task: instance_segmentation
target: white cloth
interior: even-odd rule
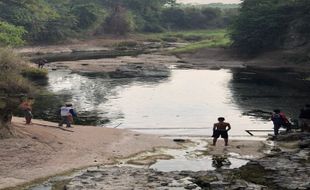
[[[70,115],[70,111],[72,108],[71,107],[67,107],[63,106],[62,108],[61,106],[61,116],[66,116]]]

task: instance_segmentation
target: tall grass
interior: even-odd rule
[[[173,42],[188,43],[188,45],[183,46],[170,51],[168,52],[176,54],[181,53],[191,53],[204,48],[213,48],[226,47],[230,46],[231,42],[230,38],[227,34],[227,30],[223,29],[215,29],[213,30],[201,30],[181,31],[169,32],[150,34],[140,34],[140,37],[145,40],[147,40],[153,42]]]
[[[231,41],[227,34],[228,33],[224,30],[216,30],[214,31],[207,31],[203,34],[201,34],[202,38],[196,42],[171,50],[170,53],[176,54],[183,53],[192,53],[198,51],[199,49],[210,48],[221,48],[228,47],[231,45]]]
[[[3,93],[10,94],[16,92],[25,92],[29,90],[29,82],[21,76],[20,72],[26,65],[19,56],[14,53],[13,50],[9,49],[2,49],[4,48],[0,49],[0,92]]]

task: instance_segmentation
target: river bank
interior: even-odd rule
[[[145,127],[157,135],[161,128],[166,128],[165,133],[177,135],[188,135],[196,131],[199,135],[210,136],[212,123],[219,114],[224,115],[233,125],[232,136],[239,136],[244,133],[244,127],[271,128],[265,119],[252,118],[243,114],[254,109],[271,110],[275,106],[270,103],[273,97],[277,103],[279,97],[274,98],[274,91],[266,95],[252,89],[262,89],[257,85],[253,87],[254,82],[249,82],[251,78],[257,79],[257,84],[270,79],[257,77],[261,73],[246,70],[235,73],[229,70],[211,71],[207,69],[236,68],[249,67],[238,56],[230,57],[225,49],[206,49],[200,52],[177,57],[160,52],[160,48],[155,48],[155,53],[90,60],[68,61],[68,60],[53,62],[49,64],[51,71],[50,90],[60,96],[64,92],[68,91],[73,94],[66,94],[70,101],[74,99],[74,105],[80,110],[86,110],[84,103],[88,103],[91,108],[96,107],[92,113],[104,112],[111,112],[116,111],[117,118],[111,118],[118,123],[123,123],[121,127],[133,130],[141,130]],[[32,180],[28,177],[41,178],[41,173],[49,175],[58,174],[62,172],[91,165],[101,165],[92,169],[88,169],[80,174],[67,179],[60,189],[115,189],[117,183],[118,189],[126,189],[130,187],[138,189],[211,189],[256,189],[273,188],[267,181],[277,184],[274,189],[293,189],[300,184],[303,188],[307,188],[307,184],[301,181],[307,177],[308,167],[307,163],[308,157],[298,149],[289,152],[281,151],[264,156],[263,152],[265,144],[259,141],[231,141],[230,147],[224,148],[221,141],[215,148],[207,145],[199,151],[205,158],[190,161],[191,155],[186,154],[187,149],[183,150],[188,157],[182,158],[160,154],[142,158],[138,155],[137,159],[130,159],[129,163],[135,163],[134,168],[121,164],[106,168],[106,164],[114,163],[115,158],[127,157],[139,152],[149,150],[156,146],[176,147],[175,143],[170,140],[122,130],[77,127],[72,132],[49,127],[57,124],[40,124],[40,131],[35,127],[23,127],[18,120],[17,128],[27,134],[34,134],[27,137],[28,141],[21,143],[12,140],[12,144],[4,145],[3,157],[5,161],[2,171],[13,171],[0,183],[23,183]],[[240,169],[225,169],[217,168],[216,171],[188,172],[180,171],[194,168],[183,168],[178,171],[161,172],[156,169],[148,168],[153,163],[163,163],[157,160],[167,160],[162,168],[179,163],[198,163],[206,165],[212,162],[212,155],[226,155],[246,160]],[[271,173],[284,176],[281,180],[290,180],[295,171],[297,177],[293,179],[295,186],[287,188],[288,184],[282,186],[277,180],[277,176]],[[242,105],[252,98],[256,101],[257,93],[263,97],[258,100],[269,100],[267,102]],[[166,77],[162,82],[151,80],[148,85],[144,80],[151,76]],[[259,177],[247,178],[249,174],[247,171],[261,172]],[[103,74],[98,77],[89,77],[80,74],[96,73]],[[281,156],[283,166],[273,167]],[[291,167],[285,167],[294,159],[299,162]],[[139,81],[128,82],[130,77],[138,77]],[[240,80],[249,85],[240,89]],[[172,67],[186,68],[180,71],[171,70]],[[113,81],[112,77],[121,78],[126,81]],[[198,123],[185,119],[197,117]],[[69,69],[64,75],[57,75],[64,69]],[[196,86],[191,84],[199,84],[206,80],[204,86]],[[16,144],[26,144],[26,146],[20,145],[15,149],[11,146]],[[288,73],[294,79],[298,73]],[[296,87],[295,80],[290,80],[292,86]],[[111,96],[105,96],[109,90],[113,92]],[[120,99],[117,93],[127,95]],[[296,108],[304,104],[306,97],[300,103]],[[198,106],[202,114],[196,114]],[[108,137],[99,135],[101,133],[107,134]],[[180,100],[176,102],[175,93]],[[261,92],[268,91],[266,86]],[[20,154],[20,148],[26,152]],[[254,181],[258,178],[266,181]],[[87,47],[91,53],[94,49]],[[292,103],[288,103],[288,107],[292,107]],[[295,105],[296,100],[290,99]],[[151,72],[157,69],[161,72]],[[109,77],[102,77],[107,73]],[[283,77],[286,81],[290,77]],[[209,80],[213,84],[207,85]],[[307,86],[306,82],[300,86]],[[155,90],[156,85],[161,88]],[[121,106],[118,111],[118,102]],[[240,103],[235,105],[230,102]],[[276,65],[276,69],[282,69]],[[171,73],[173,77],[167,77]],[[169,86],[169,82],[175,82]],[[216,100],[220,101],[212,105]],[[3,172],[4,177],[8,174]],[[182,87],[193,87],[187,89]],[[193,144],[194,147],[201,146]],[[204,166],[199,169],[204,170]],[[306,170],[301,169],[306,166]],[[285,174],[280,173],[285,170]],[[18,159],[9,159],[13,157]]]
[[[56,123],[54,123],[38,120],[33,120],[33,125],[24,125],[23,118],[14,118],[13,123],[17,138],[5,139],[0,141],[0,158],[1,162],[0,169],[0,189],[14,186],[22,184],[41,178],[43,178],[75,169],[82,168],[88,166],[102,164],[109,164],[113,163],[115,158],[126,157],[143,151],[150,150],[156,147],[179,147],[172,140],[162,139],[157,136],[151,135],[143,135],[125,130],[98,127],[84,126],[75,126],[70,130],[58,128]]]
[[[299,58],[294,57],[295,54],[290,51],[281,50],[268,52],[251,58],[249,57],[244,57],[240,55],[233,50],[228,48],[203,48],[205,49],[200,49],[193,53],[182,53],[177,55],[184,63],[178,66],[182,68],[197,69],[209,69],[232,68],[252,68],[266,70],[287,70],[299,72],[310,72],[309,62],[297,62]]]
[[[34,186],[31,190],[40,189],[72,190],[79,189],[106,189],[110,190],[117,189],[123,190],[128,189],[183,189],[181,190],[190,189],[198,190],[209,189],[215,190],[232,189],[259,190],[278,190],[309,189],[310,185],[309,180],[310,169],[309,160],[309,134],[303,133],[293,133],[284,138],[280,137],[281,140],[273,143],[264,149],[265,156],[261,157],[249,158],[247,163],[235,168],[226,168],[227,161],[224,157],[220,158],[219,155],[213,155],[213,163],[214,168],[206,170],[200,169],[193,171],[191,165],[187,169],[163,171],[157,167],[150,168],[146,165],[140,164],[134,166],[130,166],[125,164],[110,166],[103,166],[91,167],[77,173],[70,175],[53,178],[38,186]],[[170,164],[178,165],[178,162],[173,158],[169,158],[173,160]],[[243,146],[251,146],[247,142],[243,141]],[[221,159],[225,165],[217,165]],[[192,152],[188,151],[188,157],[192,157]],[[230,146],[226,150],[231,151]],[[303,139],[301,141],[295,138]],[[162,157],[161,159],[170,159]],[[149,159],[153,156],[149,155]]]
[[[0,141],[0,189],[11,187],[26,184],[31,184],[31,182],[43,180],[51,176],[87,167],[100,165],[100,167],[106,167],[111,164],[122,165],[131,163],[140,167],[145,167],[145,165],[153,164],[162,159],[170,159],[174,162],[173,157],[179,155],[169,156],[169,151],[163,154],[162,150],[166,150],[178,148],[186,154],[196,155],[197,159],[206,155],[210,156],[215,155],[231,155],[237,158],[259,158],[263,156],[264,144],[260,141],[231,140],[229,147],[224,147],[220,140],[217,147],[206,146],[204,143],[200,145],[201,149],[196,149],[198,145],[189,141],[185,144],[173,142],[173,139],[165,139],[152,135],[141,134],[127,130],[120,129],[86,126],[79,126],[75,125],[74,128],[59,128],[56,123],[39,120],[33,120],[32,125],[24,125],[24,119],[14,117],[13,124],[16,138],[6,139]],[[138,169],[123,167],[119,169],[112,167],[111,170],[127,170],[134,173],[143,171]],[[126,189],[133,182],[127,183],[124,181],[121,186]],[[127,172],[118,176],[115,176],[116,172],[111,175],[117,177],[122,178]],[[153,154],[145,154],[145,151],[149,151]],[[157,173],[149,170],[153,175],[157,175]],[[70,189],[78,188],[74,186]],[[134,183],[138,183],[135,179]],[[111,188],[115,187],[111,184]],[[140,187],[145,188],[145,186]]]

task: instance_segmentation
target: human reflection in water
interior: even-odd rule
[[[303,131],[310,132],[310,104],[306,104],[304,108],[300,110],[299,120],[301,130]]]

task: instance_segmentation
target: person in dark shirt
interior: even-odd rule
[[[306,104],[304,108],[300,110],[299,120],[300,126],[302,131],[310,132],[310,104]]]
[[[276,137],[279,133],[280,126],[281,127],[285,127],[287,132],[289,132],[291,130],[291,126],[289,125],[291,125],[289,121],[283,112],[280,111],[282,110],[276,109],[275,109],[271,117],[272,122],[273,120],[274,128],[274,134]]]

